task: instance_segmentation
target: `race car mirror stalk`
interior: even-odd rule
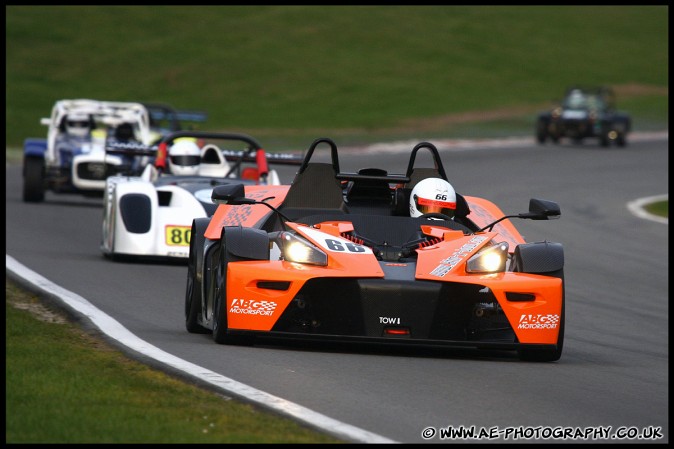
[[[529,206],[529,211],[530,212],[504,216],[488,225],[487,225],[477,231],[480,232],[487,230],[491,231],[496,224],[507,218],[517,218],[537,220],[543,220],[558,219],[561,214],[559,205],[555,202],[541,199],[531,198]]]

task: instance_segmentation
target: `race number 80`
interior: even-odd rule
[[[165,241],[168,246],[188,246],[190,242],[191,234],[191,226],[165,226]]]

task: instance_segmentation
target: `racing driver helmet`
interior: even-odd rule
[[[82,138],[87,137],[91,129],[91,124],[90,117],[86,114],[78,113],[74,113],[67,116],[65,122],[65,128],[68,135]]]
[[[456,208],[456,192],[449,182],[439,178],[427,178],[416,184],[410,195],[410,201],[409,208],[411,217],[418,217],[425,214],[434,213],[439,213],[453,219]]]
[[[168,152],[169,172],[175,175],[195,175],[198,173],[201,157],[201,152],[199,147],[194,141],[188,140],[177,140],[171,147]]]

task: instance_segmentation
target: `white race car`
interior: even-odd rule
[[[157,147],[148,147],[141,149],[136,145],[128,147],[117,145],[108,149],[109,153],[132,154],[136,156],[155,155],[154,163],[147,165],[140,176],[115,175],[107,178],[105,191],[101,249],[104,255],[111,259],[188,259],[192,219],[202,217],[210,217],[217,207],[211,200],[211,193],[214,186],[231,183],[280,185],[280,179],[276,170],[269,170],[268,164],[280,164],[301,165],[302,156],[288,153],[266,153],[255,139],[245,134],[191,131],[179,131],[165,136]],[[238,145],[244,149],[233,148]]]

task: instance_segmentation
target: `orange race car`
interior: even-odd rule
[[[214,187],[212,198],[219,206],[212,218],[196,218],[192,224],[185,303],[186,329],[193,333],[211,333],[217,343],[251,344],[261,337],[316,339],[430,346],[489,348],[516,350],[522,360],[555,361],[561,357],[564,333],[564,257],[562,244],[547,241],[526,242],[511,222],[512,218],[544,220],[560,217],[559,205],[551,201],[531,198],[528,212],[508,216],[487,199],[438,191],[428,200],[418,188],[427,178],[442,186],[448,180],[436,147],[425,141],[413,147],[405,174],[389,174],[384,169],[368,168],[352,173],[341,172],[336,144],[324,137],[312,143],[291,185],[253,185],[233,184]],[[314,151],[320,144],[330,146],[331,162],[312,162]],[[434,167],[415,167],[418,150],[430,150]]]

